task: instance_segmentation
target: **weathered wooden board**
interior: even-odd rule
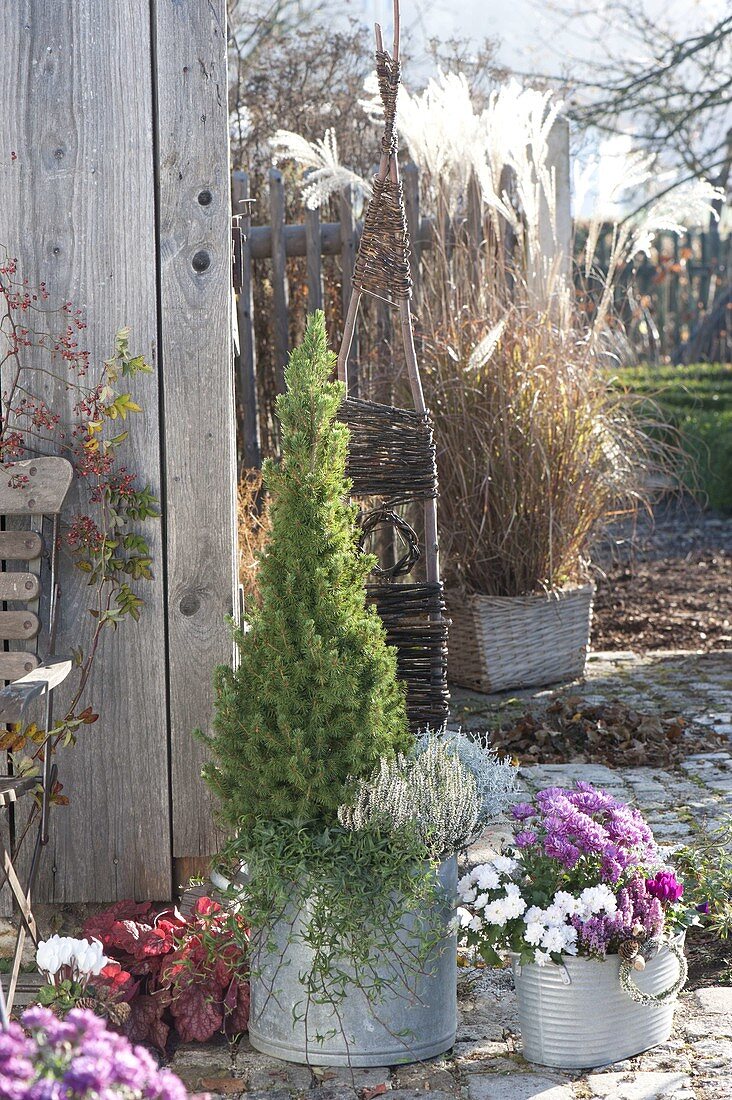
[[[40,662],[36,654],[22,651],[15,651],[0,652],[0,681],[7,682],[16,680],[37,668]]]
[[[0,6],[0,38],[4,58],[0,71],[0,101],[8,106],[0,146],[0,238],[32,282],[46,281],[52,301],[72,300],[86,311],[92,364],[109,355],[117,328],[130,324],[132,348],[157,360],[157,280],[150,1],[132,0],[115,6],[114,16],[102,19],[98,0],[19,0]],[[106,636],[88,700],[102,716],[92,732],[59,756],[60,777],[72,804],[51,813],[51,840],[42,864],[40,894],[52,901],[168,896],[172,880],[168,776],[162,538],[160,525],[147,524],[157,575],[143,588],[146,605],[142,625],[127,624]],[[158,377],[152,374],[134,390],[145,412],[130,423],[129,465],[156,489],[161,486]],[[81,643],[88,631],[88,592],[84,579],[65,559],[62,565],[62,613],[59,652]],[[74,396],[46,378],[47,398],[58,409],[69,408]],[[65,685],[56,692],[58,714],[69,689]],[[47,357],[39,355],[38,366],[48,367]]]
[[[0,471],[0,515],[43,514],[52,515],[60,512],[71,483],[73,472],[69,461],[60,457],[49,456],[5,465]]]
[[[40,627],[39,619],[35,613],[25,610],[21,611],[0,611],[0,640],[29,640],[37,637]]]
[[[212,800],[199,775],[205,751],[192,736],[193,728],[210,726],[213,694],[211,680],[215,664],[232,660],[232,638],[225,617],[234,611],[236,566],[234,412],[231,319],[230,194],[228,160],[226,0],[203,3],[154,0],[158,66],[157,79],[159,174],[161,353],[164,382],[164,420],[166,436],[166,515],[172,816],[175,858],[206,855],[216,850]]]
[[[43,541],[39,533],[29,530],[14,530],[12,531],[0,531],[0,561],[32,561],[40,557],[43,547]]]
[[[38,577],[34,573],[24,572],[0,572],[0,601],[32,601],[38,598],[40,589]]]

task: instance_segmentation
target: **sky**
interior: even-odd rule
[[[402,21],[418,42],[434,37],[458,37],[474,39],[478,43],[487,36],[500,39],[499,61],[510,68],[530,73],[559,74],[577,58],[599,63],[606,51],[620,52],[626,45],[622,20],[609,0],[456,0],[402,0]],[[683,27],[686,33],[720,17],[729,10],[729,0],[638,0],[639,7],[660,26],[671,28]],[[387,32],[386,41],[391,39],[392,0],[350,0],[340,9],[369,23],[380,21]],[[569,17],[566,12],[569,8],[585,13],[581,19]]]

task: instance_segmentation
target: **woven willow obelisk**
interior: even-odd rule
[[[440,573],[437,522],[437,474],[432,425],[425,404],[416,355],[410,307],[412,288],[409,261],[409,240],[397,158],[396,106],[400,80],[399,41],[399,1],[394,0],[394,42],[391,56],[383,47],[380,26],[376,26],[376,71],[385,115],[379,168],[373,182],[373,196],[366,210],[338,363],[339,378],[348,386],[348,362],[361,296],[368,293],[389,303],[399,314],[399,325],[414,407],[414,411],[348,398],[341,416],[352,431],[348,471],[355,495],[381,499],[381,511],[396,518],[393,506],[418,501],[423,504],[426,582],[395,583],[393,577],[368,586],[369,594],[385,624],[389,642],[397,647],[400,676],[406,681],[409,720],[414,730],[443,728],[447,718],[448,696],[446,679],[447,627]]]

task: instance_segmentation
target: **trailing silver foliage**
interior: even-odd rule
[[[517,780],[518,770],[509,757],[499,757],[495,749],[486,746],[461,730],[449,730],[439,735],[429,731],[419,736],[417,752],[424,752],[437,737],[451,749],[473,776],[476,784],[479,801],[479,824],[484,827],[500,819],[517,796]]]
[[[393,760],[382,759],[378,768],[371,778],[353,781],[349,799],[339,808],[338,819],[345,828],[359,830],[374,825],[396,829],[412,824],[416,826],[430,854],[435,858],[444,857],[468,845],[481,829],[480,809],[481,803],[475,778],[448,741],[433,736],[421,752],[408,758],[401,753]]]

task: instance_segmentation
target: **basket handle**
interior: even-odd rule
[[[677,960],[679,967],[679,973],[677,979],[665,990],[657,994],[650,994],[642,992],[635,983],[633,979],[634,970],[632,961],[621,961],[619,978],[622,989],[635,1003],[646,1006],[666,1003],[677,995],[685,984],[688,974],[688,965],[682,948],[674,942],[669,940],[666,944],[670,952]]]

